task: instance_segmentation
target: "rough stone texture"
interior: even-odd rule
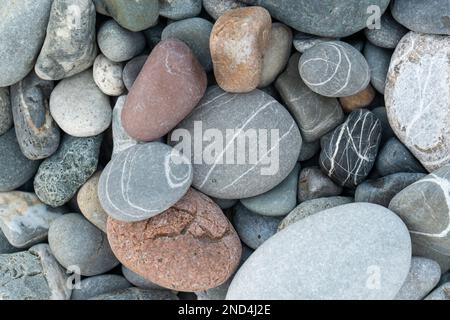
[[[102,53],[112,61],[117,62],[124,62],[140,54],[144,50],[146,43],[143,33],[139,32],[132,32],[123,28],[113,20],[107,20],[100,28],[97,35],[98,39],[97,39],[99,47]]]
[[[420,300],[426,296],[436,285],[438,283],[441,276],[441,270],[438,263],[432,260],[420,257],[412,257],[411,264],[411,268],[403,286],[397,294],[394,300]]]
[[[33,245],[41,242],[46,239],[50,223],[61,216],[64,211],[62,208],[53,209],[47,206],[40,201],[35,194],[31,193],[16,191],[11,192],[0,193],[0,227],[8,240],[12,245],[18,248],[27,248]]]
[[[235,209],[235,212],[233,216],[233,223],[242,242],[252,249],[256,249],[277,232],[277,228],[282,218],[278,217],[264,216],[253,212],[249,210],[241,204],[238,204]]]
[[[163,288],[159,286],[139,275],[129,269],[123,265],[122,265],[121,269],[123,274],[127,280],[135,286],[140,288],[143,289],[163,289]]]
[[[34,186],[36,194],[42,202],[55,207],[61,206],[68,202],[75,194],[80,187],[93,175],[97,168],[99,151],[102,140],[102,135],[88,138],[78,138],[66,135],[63,139],[59,149],[56,153],[42,162],[34,179]]]
[[[317,141],[309,142],[304,142],[302,143],[302,147],[298,161],[305,161],[309,160],[315,156],[318,152],[320,149],[320,140],[315,140]]]
[[[357,300],[370,299],[393,299],[401,287],[408,274],[411,258],[411,245],[408,231],[400,219],[390,211],[380,206],[369,204],[354,203],[332,208],[304,219],[276,234],[255,251],[239,270],[233,280],[227,295],[227,299],[281,299]],[[376,280],[381,274],[382,278],[381,284]]]
[[[153,50],[127,97],[122,114],[122,123],[127,133],[136,140],[151,141],[160,138],[166,134],[191,112],[205,93],[207,81],[205,72],[187,45],[178,40],[171,39],[160,42]]]
[[[80,288],[72,290],[71,300],[87,300],[94,297],[105,294],[133,287],[124,277],[118,275],[108,274],[85,278],[80,283]]]
[[[91,300],[124,300],[128,301],[133,300],[178,300],[177,296],[173,292],[165,290],[147,290],[136,288],[128,288],[125,289],[97,296],[90,299]]]
[[[31,248],[30,250],[11,254],[4,254],[0,255],[0,300],[65,300],[69,299],[71,293],[66,284],[67,279],[65,273],[53,257],[47,244],[41,244]]]
[[[450,7],[447,0],[430,0],[426,1],[416,0],[396,0],[392,5],[391,9],[393,17],[400,23],[410,30],[422,33],[426,33],[450,35]]]
[[[169,142],[174,145],[179,142],[176,148],[193,151],[191,155],[194,171],[193,187],[213,197],[224,199],[242,199],[262,194],[272,189],[284,180],[295,166],[301,147],[302,138],[295,122],[286,109],[270,96],[259,90],[246,94],[235,94],[227,93],[215,86],[209,88],[206,94],[192,113],[178,125],[177,129],[171,135]],[[214,146],[216,151],[212,156],[209,144],[192,141],[186,142],[183,137],[198,139],[209,129],[214,129],[222,135],[222,141],[218,138],[218,144]],[[252,131],[263,138],[267,137],[267,148],[264,148],[264,143],[247,143],[243,146],[242,141],[246,134]],[[229,156],[233,151],[240,156],[240,160]],[[226,135],[227,129],[234,129],[234,135]],[[201,128],[195,122],[202,121]]]
[[[95,60],[93,68],[93,78],[96,84],[103,93],[110,96],[120,96],[125,90],[125,86],[123,80],[123,69],[124,67],[122,63],[114,62],[110,60],[102,54],[99,54]]]
[[[88,221],[95,225],[99,229],[106,233],[106,225],[108,216],[101,204],[98,198],[98,194],[97,190],[101,172],[99,171],[94,174],[79,190],[77,194],[77,203],[80,211]]]
[[[193,17],[198,16],[202,8],[202,0],[159,0],[160,6],[159,14],[164,17],[174,20],[179,20]]]
[[[417,181],[426,175],[422,173],[396,173],[390,175],[384,176],[375,180],[367,180],[362,183],[356,188],[355,197],[355,202],[368,202],[381,205],[387,208],[393,197],[406,187]]]
[[[424,173],[426,172],[420,163],[400,141],[397,138],[393,137],[388,140],[380,150],[376,161],[375,166],[377,170],[381,176],[386,176],[391,174],[404,172],[417,173]]]
[[[297,204],[297,192],[300,169],[300,165],[298,163],[285,180],[273,189],[261,195],[254,197],[243,199],[240,202],[248,209],[258,214],[268,216],[283,216],[289,213]]]
[[[442,285],[438,288],[431,292],[425,299],[426,300],[450,300],[450,282],[448,282]]]
[[[159,0],[102,0],[104,3],[104,11],[109,15],[123,27],[134,32],[141,31],[156,25],[158,21],[159,9]]]
[[[298,66],[300,54],[296,53],[290,59],[286,71],[281,74],[275,82],[275,86],[280,94],[287,107],[296,120],[302,135],[305,141],[310,142],[318,140],[325,134],[343,122],[344,115],[337,99],[325,97],[315,93],[308,88],[300,77],[298,70]]]
[[[138,144],[139,142],[128,135],[122,125],[121,115],[127,96],[122,96],[117,99],[116,105],[113,110],[112,121],[113,151],[112,155],[113,157],[119,153],[129,148]]]
[[[268,11],[260,7],[245,7],[231,10],[223,14],[215,23],[210,38],[210,47],[214,69],[215,77],[219,86],[226,91],[231,92],[249,92],[255,89],[259,84],[262,78],[262,72],[264,63],[263,59],[265,52],[269,45],[271,32],[271,18]]]
[[[253,5],[259,5],[265,7],[271,14],[275,18],[299,31],[316,35],[327,37],[345,37],[353,34],[363,29],[367,26],[367,22],[371,22],[370,18],[374,13],[370,6],[378,6],[381,14],[388,8],[389,0],[324,0],[320,1],[302,0],[243,0],[242,2]]]
[[[126,267],[158,285],[175,290],[188,292],[205,290],[218,286],[227,280],[235,270],[239,262],[241,254],[241,246],[239,238],[230,223],[216,204],[203,194],[191,189],[182,200],[165,212],[146,221],[131,223],[124,223],[108,218],[108,239],[115,254]]]
[[[112,269],[119,264],[110,247],[104,233],[89,222],[80,214],[73,213],[66,214],[51,223],[48,235],[48,241],[51,249],[55,257],[61,265],[67,269],[76,266],[81,275],[86,276],[92,276],[102,274]]]
[[[271,33],[268,46],[264,54],[261,78],[258,87],[263,88],[273,83],[278,76],[285,68],[288,62],[291,52],[293,37],[291,29],[282,23],[272,23]]]
[[[318,44],[305,52],[301,57],[299,63],[299,68],[300,76],[308,87],[315,92],[321,95],[329,97],[342,97],[354,95],[360,92],[366,88],[370,81],[370,69],[363,55],[356,49],[352,46],[344,42],[338,41],[329,41]]]
[[[21,81],[11,87],[11,94],[12,112],[15,126],[15,130],[19,145],[22,152],[26,157],[32,160],[44,159],[52,155],[58,148],[60,141],[60,131],[53,119],[50,113],[49,106],[49,101],[51,93],[54,87],[53,81],[48,81],[40,79],[34,72],[32,72]]]
[[[210,16],[216,20],[222,15],[226,12],[232,9],[234,9],[245,6],[245,4],[235,0],[203,0],[203,7]]]
[[[392,50],[384,49],[373,45],[367,42],[364,49],[364,55],[366,59],[370,69],[371,81],[372,86],[379,92],[382,94],[385,92],[386,80],[391,59],[392,55]]]
[[[364,33],[368,41],[370,41],[374,45],[383,48],[393,49],[397,46],[401,39],[408,31],[405,27],[398,23],[392,16],[389,9],[383,14],[380,21],[380,28],[375,28],[373,29],[365,28]]]
[[[12,128],[6,133],[0,136],[0,192],[9,191],[16,189],[25,183],[31,178],[33,177],[39,166],[39,162],[30,160],[24,156],[20,149],[16,136],[14,128]]]
[[[123,82],[126,88],[130,91],[134,83],[148,58],[148,56],[146,55],[143,55],[136,57],[129,61],[125,66],[123,70]]]
[[[281,222],[278,227],[278,232],[284,229],[290,225],[295,223],[301,220],[317,213],[328,209],[351,203],[353,202],[353,198],[336,196],[337,197],[327,197],[314,199],[305,201],[300,204],[285,217]]]
[[[0,230],[0,254],[5,254],[14,253],[20,251],[20,249],[15,247],[11,245],[1,229]]]
[[[16,83],[25,77],[33,68],[37,57],[44,41],[51,7],[53,0],[47,0],[38,1],[32,0],[23,0],[19,1],[13,0],[0,0],[0,8],[4,8],[0,12],[0,87],[6,87]]]
[[[415,244],[424,247],[420,255],[435,260],[432,255],[436,253],[448,257],[450,256],[450,221],[449,217],[450,209],[450,205],[448,197],[450,190],[450,167],[448,164],[404,189],[393,198],[388,208],[398,214],[408,227],[410,231],[413,242],[413,250],[415,251]],[[447,271],[443,267],[443,272]]]
[[[349,113],[356,109],[363,108],[369,106],[374,99],[376,94],[376,93],[372,86],[369,84],[367,88],[360,92],[354,95],[346,97],[343,97],[339,98],[340,103],[344,111]]]
[[[382,129],[382,139],[381,143],[383,144],[391,138],[396,136],[395,135],[389,123],[389,121],[387,115],[386,108],[384,107],[379,107],[372,109],[372,113],[376,115],[376,116],[380,121],[380,122]]]
[[[322,138],[322,149],[319,162],[322,169],[330,178],[340,185],[348,187],[355,187],[363,181],[369,174],[375,162],[381,138],[381,127],[380,122],[374,114],[364,109],[359,109],[351,113],[348,117],[345,123],[338,127],[333,132]]]
[[[168,209],[182,198],[188,190],[192,181],[193,171],[188,159],[172,148],[159,142],[153,142],[134,146],[116,155],[107,165],[101,175],[98,188],[98,195],[101,205],[110,216],[117,220],[130,222],[135,221],[141,221],[157,215]]]
[[[307,167],[302,170],[299,177],[298,198],[299,202],[301,202],[313,199],[332,196],[339,196],[342,192],[342,187],[337,185],[329,178],[317,167]]]
[[[293,44],[295,48],[298,52],[303,53],[317,44],[328,41],[333,41],[337,39],[331,38],[325,38],[308,34],[301,32],[297,32],[294,36],[293,40]]]
[[[93,70],[89,69],[70,78],[65,79],[58,83],[58,84],[52,92],[50,98],[50,112],[56,122],[61,129],[72,136],[79,137],[89,137],[97,135],[105,131],[109,126],[111,122],[112,112],[109,99],[98,87],[93,78]]]
[[[2,86],[0,89],[0,135],[4,134],[12,127],[13,123],[13,119],[11,105],[10,95],[10,91],[8,87],[3,88]]]
[[[94,4],[91,0],[54,0],[51,9],[49,21],[45,40],[35,66],[35,72],[41,78],[47,80],[58,80],[72,76],[85,70],[91,67],[97,54],[96,35],[95,27],[96,25],[96,12]]]

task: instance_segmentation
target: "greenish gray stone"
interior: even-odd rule
[[[201,12],[202,6],[202,0],[159,0],[160,6],[160,10],[159,14],[164,17],[174,20],[179,20],[193,17],[197,16]]]
[[[379,47],[391,49],[395,49],[401,39],[409,30],[397,22],[391,15],[389,10],[387,10],[384,15],[382,15],[380,22],[380,28],[375,28],[371,29],[367,28],[364,31],[366,38],[374,45]]]
[[[99,7],[107,12],[112,17],[123,27],[133,32],[141,31],[153,26],[158,23],[159,9],[159,0],[100,0],[104,3]]]
[[[80,288],[74,288],[72,291],[71,300],[87,300],[91,298],[99,295],[106,294],[116,291],[128,288],[132,286],[124,277],[118,275],[108,274],[103,275],[95,276],[83,279],[79,284]]]
[[[11,105],[10,95],[10,91],[8,87],[0,88],[0,135],[4,134],[12,127],[13,123],[13,119]]]

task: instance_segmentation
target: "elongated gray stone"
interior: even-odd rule
[[[371,110],[371,111],[380,121],[380,122],[382,129],[382,137],[381,144],[383,144],[391,138],[396,136],[395,135],[389,123],[389,121],[387,115],[386,108],[384,107],[377,107]]]
[[[295,48],[298,52],[303,53],[317,44],[328,41],[333,41],[337,39],[331,38],[326,38],[312,35],[301,32],[297,32],[294,36],[293,40],[293,44]]]
[[[197,16],[200,12],[202,8],[202,0],[160,0],[160,9],[159,14],[164,17],[174,20],[179,20],[193,17]]]
[[[127,280],[135,286],[144,289],[148,290],[149,289],[161,289],[163,288],[146,279],[127,268],[123,265],[122,265],[121,269],[124,276]]]
[[[122,27],[135,32],[144,30],[157,24],[159,12],[159,0],[102,0],[103,4],[104,10],[119,23]]]
[[[5,88],[0,88],[0,135],[3,135],[5,133],[12,127],[13,123],[12,111],[11,106],[10,91],[8,87],[3,87]]]
[[[148,55],[143,55],[134,58],[128,62],[125,66],[123,70],[123,80],[125,87],[130,91],[132,87],[139,74],[148,58]]]
[[[122,96],[117,99],[116,104],[113,110],[112,123],[113,147],[113,157],[119,153],[125,150],[138,144],[139,142],[128,135],[122,126],[121,115],[127,96]]]
[[[366,59],[370,69],[371,81],[372,86],[380,93],[384,94],[385,90],[387,76],[390,63],[393,51],[378,47],[373,45],[367,42],[364,49],[364,55]]]
[[[395,49],[401,39],[409,30],[397,22],[392,16],[389,10],[387,10],[380,20],[380,28],[375,28],[371,29],[367,28],[364,31],[366,38],[374,45],[382,48]]]
[[[80,289],[76,288],[72,290],[71,300],[86,300],[103,294],[107,294],[112,292],[129,288],[132,286],[124,277],[118,275],[110,274],[106,274],[102,275],[85,278],[79,283]]]
[[[128,288],[125,289],[97,296],[90,299],[91,300],[128,300],[126,301],[133,300],[178,300],[177,296],[173,292],[166,290],[146,290],[138,288]]]
[[[234,9],[245,6],[246,5],[236,0],[203,0],[203,7],[210,16],[216,20],[223,14],[227,11],[233,9]]]

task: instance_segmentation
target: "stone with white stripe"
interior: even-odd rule
[[[322,150],[320,156],[320,165],[323,171],[332,179],[339,184],[350,188],[355,187],[363,181],[369,174],[375,162],[381,138],[381,124],[377,117],[371,112],[364,109],[359,109],[351,113],[344,124],[322,138]]]
[[[356,49],[352,46],[344,42],[338,41],[328,41],[316,45],[304,53],[300,59],[299,66],[300,76],[308,87],[315,92],[321,95],[329,97],[341,97],[350,96],[358,93],[367,88],[370,81],[370,72],[368,64],[363,55]]]

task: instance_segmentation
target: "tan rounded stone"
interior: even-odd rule
[[[257,87],[261,80],[264,54],[269,44],[270,36],[272,27],[270,14],[267,10],[261,7],[254,6],[250,7],[239,8],[228,11],[217,20],[213,28],[210,39],[210,47],[214,68],[215,77],[219,86],[224,90],[230,92],[243,93],[252,91]]]
[[[107,228],[108,239],[112,249],[117,258],[129,269],[148,280],[163,287],[179,291],[185,291],[190,292],[206,290],[218,286],[223,283],[233,274],[239,263],[242,249],[238,235],[219,207],[210,198],[191,188],[186,195],[175,205],[161,214],[144,221],[129,223],[123,222],[109,218]]]
[[[356,109],[367,107],[374,99],[376,94],[375,91],[371,85],[369,84],[367,88],[360,92],[356,94],[351,96],[343,97],[339,98],[342,108],[344,111],[349,113]]]

